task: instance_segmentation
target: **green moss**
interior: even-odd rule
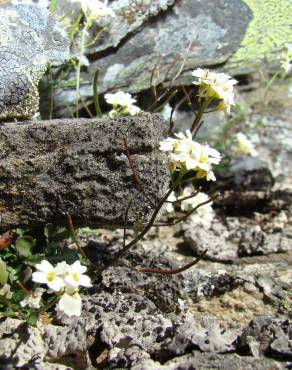
[[[292,7],[292,2],[289,0],[242,0],[251,10],[253,17],[248,27],[241,43],[240,47],[227,63],[225,68],[229,71],[247,71],[259,65],[263,62],[269,63],[273,62],[284,48],[285,43],[292,42],[292,25],[291,21]]]

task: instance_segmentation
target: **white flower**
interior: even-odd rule
[[[234,79],[233,79],[228,75],[224,73],[219,73],[211,72],[210,70],[198,68],[192,72],[192,75],[199,80],[192,83],[199,86],[198,96],[203,98],[216,99],[221,100],[217,107],[219,110],[223,110],[227,113],[230,113],[230,106],[235,104],[234,100],[234,96],[233,85],[238,82]]]
[[[20,302],[21,307],[25,307],[28,306],[28,307],[37,309],[40,308],[40,304],[41,298],[45,290],[46,289],[40,288],[36,288],[34,292],[31,295],[27,295],[25,299]]]
[[[113,110],[109,112],[109,116],[112,118],[117,118],[115,117],[131,114],[129,115],[134,115],[140,112],[140,108],[133,104],[137,101],[133,98],[132,98],[131,94],[123,92],[124,91],[119,91],[113,94],[111,93],[105,94],[105,99],[107,103],[113,105]]]
[[[169,103],[168,103],[164,105],[162,110],[161,113],[165,120],[169,122],[171,117],[172,108]],[[174,111],[172,116],[172,120],[175,121],[177,115],[176,111]]]
[[[65,284],[64,280],[59,276],[62,272],[58,269],[55,269],[48,261],[44,260],[42,260],[40,264],[38,264],[34,267],[36,267],[37,271],[32,274],[32,280],[35,282],[43,284],[47,284],[48,287],[54,291],[58,292],[59,291],[63,288],[64,288]]]
[[[78,288],[78,286],[91,287],[92,285],[90,279],[87,275],[84,275],[84,273],[87,269],[86,267],[81,265],[80,261],[76,261],[71,265],[69,266],[64,279],[66,286],[67,291],[73,290]]]
[[[11,291],[11,288],[9,284],[7,283],[5,283],[0,289],[0,295],[9,300],[10,299],[12,298],[13,294]]]
[[[197,177],[200,178],[206,177],[207,180],[216,180],[212,169],[212,165],[220,163],[221,157],[220,153],[207,145],[202,145],[192,140],[192,133],[187,129],[186,134],[180,133],[174,135],[178,138],[176,139],[172,138],[168,138],[160,142],[160,150],[169,152],[168,165],[171,172],[174,172],[177,168],[187,170],[187,171],[192,170],[197,171]]]
[[[115,16],[114,12],[107,5],[107,1],[103,2],[98,0],[70,0],[71,2],[72,3],[79,2],[81,6],[82,11],[89,17],[93,19],[97,19],[98,17],[111,16]]]
[[[164,206],[164,210],[168,213],[172,213],[174,212],[174,208],[173,203],[170,203],[166,202]],[[174,192],[172,192],[167,199],[167,201],[171,202],[175,202],[177,199],[177,198]]]
[[[247,136],[240,132],[236,134],[237,144],[237,151],[244,154],[248,154],[253,156],[257,156],[258,153],[257,152],[254,147],[253,143],[247,138]]]
[[[132,105],[128,107],[128,110],[129,114],[133,116],[134,115],[135,115],[140,112],[140,108],[134,105]]]
[[[119,91],[115,93],[114,94],[110,93],[105,94],[105,99],[108,104],[112,104],[113,106],[117,105],[124,106],[131,106],[134,102],[135,104],[136,100],[132,98],[131,94],[123,92],[124,91]]]
[[[286,44],[286,50],[282,53],[280,63],[280,65],[286,75],[287,74],[291,71],[292,67],[292,44],[288,44],[290,43]]]
[[[181,201],[181,209],[186,212],[190,211],[199,205],[207,201],[209,198],[207,194],[200,192],[195,195],[196,196],[191,197],[190,196],[194,193],[194,189],[190,186],[184,188],[182,195],[178,199],[182,199],[186,197],[190,197],[190,198]],[[211,205],[213,203],[211,202],[201,206],[189,216],[191,222],[200,225],[204,226],[207,228],[209,228],[214,217],[214,212]]]
[[[58,309],[66,314],[66,315],[71,316],[79,316],[81,315],[82,301],[80,296],[78,292],[76,292],[72,294],[64,293],[60,298],[57,308]]]

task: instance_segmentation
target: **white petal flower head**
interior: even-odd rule
[[[24,307],[28,306],[28,307],[37,309],[40,308],[40,304],[42,296],[45,291],[45,289],[41,288],[36,288],[34,292],[30,295],[26,295],[28,296],[23,300],[20,303],[21,307]]]
[[[134,115],[138,114],[141,110],[140,108],[134,105],[132,105],[128,107],[128,110],[129,114],[133,116]]]
[[[220,153],[207,145],[203,146],[197,142],[193,141],[191,132],[188,129],[185,134],[181,133],[174,134],[178,139],[168,138],[160,142],[160,150],[169,152],[168,163],[170,172],[173,172],[177,169],[182,169],[200,171],[200,177],[205,177],[209,180],[216,179],[212,171],[212,165],[220,163],[221,157]]]
[[[60,298],[57,308],[58,309],[63,312],[68,316],[80,316],[81,314],[82,305],[82,301],[80,296],[78,292],[76,292],[72,294],[64,293]]]
[[[48,287],[54,291],[58,292],[59,291],[65,286],[65,282],[59,274],[57,270],[46,260],[42,260],[40,264],[38,264],[34,267],[36,267],[37,271],[32,274],[32,280],[35,282],[43,284],[47,284]]]
[[[109,115],[111,118],[115,118],[119,116],[124,115],[130,114],[131,116],[135,115],[141,111],[140,108],[133,104],[137,101],[133,98],[132,98],[131,94],[123,92],[124,91],[118,91],[117,93],[111,94],[112,93],[105,94],[105,99],[107,103],[113,105],[114,110],[110,111]]]
[[[205,69],[198,68],[192,72],[192,75],[197,78],[198,81],[194,81],[193,84],[198,85],[199,89],[198,95],[203,98],[216,99],[221,100],[217,108],[220,110],[224,110],[226,113],[230,113],[230,106],[235,104],[234,99],[234,94],[233,87],[238,81],[232,78],[228,75],[224,73],[216,73],[209,70]]]
[[[237,151],[244,154],[248,154],[252,156],[257,156],[258,154],[255,148],[253,143],[247,138],[247,136],[240,132],[236,134],[237,144]]]
[[[119,91],[113,94],[111,93],[105,94],[105,99],[108,104],[124,106],[130,106],[137,101],[133,98],[132,98],[131,94],[123,92],[124,91]]]
[[[11,291],[11,286],[7,283],[5,283],[0,289],[0,295],[9,300],[10,299],[12,298],[13,294]]]
[[[162,151],[170,152],[173,151],[178,141],[179,140],[175,139],[169,137],[165,139],[161,141],[160,140],[160,145],[159,149]]]
[[[169,202],[166,202],[164,206],[164,210],[168,213],[172,213],[174,212],[174,208],[173,203],[168,203],[170,202],[174,202],[178,199],[177,198],[174,192],[173,192],[168,196],[167,201]]]
[[[211,205],[213,203],[211,202],[198,207],[196,211],[190,215],[190,221],[195,224],[204,226],[207,228],[209,228],[214,217],[214,212]],[[184,211],[190,211],[201,204],[209,200],[209,198],[207,194],[200,192],[194,196],[190,198],[186,199],[181,202],[181,209]],[[189,186],[184,189],[183,193],[180,198],[184,198],[192,195],[195,190]]]
[[[161,114],[165,120],[169,122],[171,117],[172,110],[173,110],[169,103],[168,103],[164,105],[161,111]],[[172,120],[175,121],[176,117],[176,115],[177,115],[175,111],[174,111],[172,116]]]
[[[81,265],[80,261],[77,261],[68,267],[67,273],[64,279],[66,284],[67,289],[72,290],[77,289],[79,286],[90,287],[92,286],[89,276],[83,274],[85,273],[87,269],[85,266]]]
[[[114,12],[107,6],[107,1],[103,2],[98,0],[70,0],[71,2],[72,3],[79,2],[82,10],[85,13],[87,17],[89,17],[93,19],[97,19],[98,17],[111,16],[115,16]]]

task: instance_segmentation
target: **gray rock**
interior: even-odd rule
[[[289,368],[289,363],[280,363],[273,360],[265,358],[261,359],[256,359],[250,356],[240,356],[236,354],[221,355],[217,354],[203,353],[196,351],[191,352],[193,353],[171,359],[163,365],[153,360],[145,360],[132,367],[132,370],[189,370],[193,369],[200,370],[213,370],[217,369],[242,370],[282,370]]]
[[[227,217],[225,224],[221,223],[218,219],[214,221],[210,229],[198,228],[190,222],[186,222],[182,227],[183,233],[183,237],[187,247],[194,251],[196,256],[208,249],[207,257],[217,261],[231,261],[239,257],[249,256],[264,255],[275,253],[288,252],[292,250],[292,242],[291,231],[289,227],[282,227],[282,231],[274,227],[267,231],[263,229],[264,225],[259,223],[255,220],[251,220],[243,217]]]
[[[107,118],[87,120],[63,120],[22,123],[5,123],[0,126],[0,168],[1,178],[0,193],[2,212],[2,228],[6,229],[18,226],[52,223],[61,225],[66,223],[66,212],[70,213],[75,225],[93,226],[102,225],[107,227],[124,225],[125,212],[131,198],[132,202],[128,215],[128,224],[133,225],[136,221],[136,214],[139,210],[147,218],[150,214],[151,206],[141,191],[139,185],[135,184],[132,171],[125,153],[124,137],[127,137],[129,150],[132,155],[132,160],[144,186],[144,190],[155,204],[168,188],[169,176],[166,163],[167,157],[165,153],[158,150],[159,141],[165,131],[165,123],[160,116],[145,113],[134,117],[128,117],[112,120]]]
[[[245,156],[236,159],[231,162],[229,175],[232,179],[232,184],[235,188],[239,188],[243,190],[251,190],[255,191],[266,190],[270,190],[274,183],[273,177],[271,172],[267,163],[257,158],[249,156]]]
[[[190,85],[193,78],[189,72],[197,66],[215,65],[226,61],[234,52],[238,48],[251,17],[251,13],[248,7],[243,2],[236,0],[220,1],[215,8],[212,0],[207,0],[203,2],[199,0],[191,2],[184,0],[178,2],[164,13],[148,21],[141,30],[133,35],[129,34],[127,39],[111,52],[110,50],[89,66],[88,71],[83,73],[81,78],[84,82],[81,87],[81,96],[90,103],[92,99],[92,79],[96,69],[100,68],[99,92],[103,93],[115,89],[122,89],[126,86],[128,91],[135,93],[150,88],[151,75],[160,58],[162,58],[159,67],[160,72],[155,82],[159,83],[164,80],[168,70],[167,82],[174,78],[181,66],[189,44],[192,43],[184,65],[182,78],[176,84],[186,83]],[[72,104],[77,97],[73,90],[60,90],[56,91],[56,106],[61,107]],[[139,6],[145,6],[149,1],[141,1]],[[76,73],[72,73],[69,79],[74,81]],[[137,22],[135,16],[133,22]]]
[[[282,320],[269,317],[259,317],[252,321],[247,328],[244,329],[240,339],[242,347],[248,347],[252,355],[256,357],[262,357],[266,355],[271,357],[280,358],[284,360],[292,360],[292,342],[291,338],[292,328],[292,323],[287,320]]]
[[[7,120],[16,118],[23,119],[27,119],[33,116],[38,109],[38,83],[45,72],[48,64],[59,65],[67,59],[69,59],[69,42],[65,33],[48,10],[41,6],[29,4],[19,4],[15,5],[5,6],[0,8],[0,16],[1,20],[0,29],[1,46],[0,47],[0,77],[1,81],[0,94],[0,120]]]
[[[127,35],[136,33],[146,21],[166,10],[175,3],[175,0],[144,0],[135,2],[128,0],[117,0],[107,5],[112,12],[112,15],[100,16],[92,20],[92,25],[88,32],[89,34],[89,40],[97,39],[94,44],[87,48],[86,53],[92,54],[106,50],[110,48],[116,48]],[[59,0],[58,5],[56,10],[57,14],[61,16],[73,14],[72,20],[80,13],[80,3],[77,2],[72,4],[65,0]],[[97,34],[103,27],[103,31],[100,36],[96,39]]]

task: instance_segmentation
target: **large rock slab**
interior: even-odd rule
[[[125,149],[124,139],[126,138],[133,163],[144,187],[144,191],[152,201],[152,204],[157,202],[168,186],[169,180],[166,163],[166,155],[158,149],[160,139],[164,132],[165,124],[160,116],[145,113],[138,116],[113,120],[107,118],[97,119],[63,120],[17,123],[1,123],[0,130],[0,204],[2,222],[1,228],[6,229],[15,227],[50,223],[63,225],[66,221],[66,212],[72,215],[75,225],[99,226],[123,226],[126,208],[132,199],[128,217],[129,224],[135,223],[137,211],[146,216],[151,212],[151,206],[134,180]]]
[[[99,92],[102,93],[114,89],[122,89],[126,86],[130,92],[138,92],[149,88],[152,72],[161,57],[161,62],[159,66],[160,73],[157,77],[157,83],[163,81],[167,73],[169,82],[177,73],[187,52],[183,71],[186,75],[186,81],[191,84],[192,78],[189,72],[197,66],[206,65],[217,65],[225,62],[238,48],[252,15],[246,4],[237,0],[217,1],[214,7],[214,0],[198,1],[192,1],[182,0],[156,17],[145,23],[139,32],[128,34],[128,39],[119,44],[118,48],[111,49],[101,55],[97,54],[90,56],[91,62],[87,70],[82,75],[81,95],[91,101],[92,97],[92,86],[93,76],[97,68],[100,68]],[[72,104],[76,98],[75,90],[58,90],[56,98],[58,105]],[[92,46],[88,53],[92,50],[96,50],[97,46]],[[75,73],[71,73],[71,79],[75,80]],[[189,53],[187,50],[190,44]],[[112,23],[116,23],[113,18]]]
[[[205,66],[224,69],[228,73],[236,74],[249,73],[266,63],[271,66],[279,63],[279,56],[287,43],[292,42],[291,22],[288,17],[292,10],[289,0],[221,0],[191,1],[183,0],[174,2],[158,1],[140,2],[135,15],[133,10],[135,6],[129,1],[117,1],[110,5],[117,17],[108,20],[108,24],[95,24],[89,39],[93,40],[99,27],[104,27],[101,37],[85,51],[90,57],[90,65],[84,68],[82,75],[81,95],[88,103],[92,102],[92,86],[93,75],[98,67],[101,71],[99,85],[100,93],[118,89],[126,89],[130,92],[135,93],[150,89],[152,72],[156,68],[155,78],[157,84],[165,79],[169,84],[184,63],[180,77],[174,85],[189,84],[194,80],[190,72],[197,67]],[[74,103],[76,96],[74,88],[57,90],[56,101],[58,107]],[[69,77],[73,84],[77,76],[72,72]],[[138,11],[142,6],[146,7],[144,12]],[[119,34],[116,34],[118,24]]]

